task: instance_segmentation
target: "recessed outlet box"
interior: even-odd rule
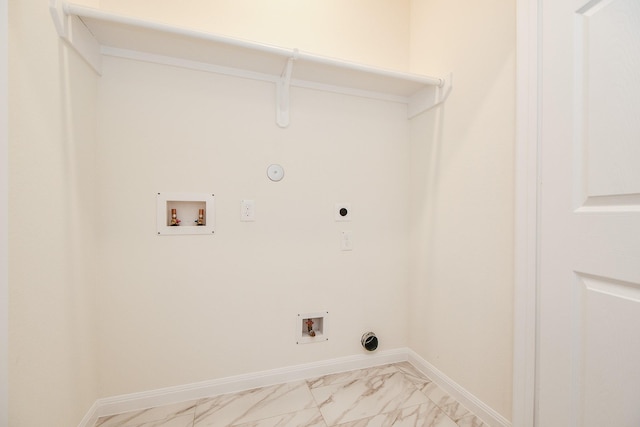
[[[335,220],[338,221],[351,221],[352,214],[351,213],[351,207],[349,203],[336,203],[335,206],[334,210],[335,214]]]
[[[323,312],[298,314],[296,320],[296,344],[302,344],[327,341],[328,339],[328,312]]]
[[[200,193],[157,193],[157,235],[163,235],[214,234],[215,213],[214,198],[214,194]]]

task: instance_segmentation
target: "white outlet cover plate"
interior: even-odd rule
[[[341,237],[340,246],[342,251],[352,251],[353,249],[353,235],[352,231],[342,231],[341,233]]]
[[[240,221],[255,221],[255,200],[241,199],[240,216]]]

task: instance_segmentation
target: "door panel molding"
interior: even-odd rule
[[[572,427],[609,425],[624,426],[632,419],[640,417],[640,410],[637,405],[637,385],[640,381],[640,369],[635,361],[640,360],[640,337],[637,332],[637,326],[640,322],[640,284],[575,271],[575,286],[573,290],[573,327],[572,358],[573,362],[572,383]],[[604,408],[598,403],[603,400],[614,401]]]
[[[612,195],[606,196],[591,196],[586,198],[580,207],[575,210],[576,213],[590,213],[629,212],[636,212],[640,211],[640,193],[638,194]]]
[[[637,136],[640,132],[640,122],[634,114],[640,107],[640,60],[636,57],[640,47],[640,34],[633,29],[640,26],[640,4],[635,0],[592,0],[574,13],[574,109],[573,114],[575,190],[574,200],[575,208],[613,205],[625,206],[627,210],[640,210],[640,170],[637,166],[640,156],[640,147],[637,142]]]

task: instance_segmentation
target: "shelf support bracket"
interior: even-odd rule
[[[97,74],[101,76],[101,60],[102,58],[100,45],[80,18],[76,16],[70,16],[66,10],[66,4],[61,0],[50,0],[49,6],[50,12],[54,25],[59,36],[74,49]]]
[[[435,86],[429,86],[417,92],[408,99],[408,118],[410,119],[445,102],[452,90],[453,73],[449,73],[446,77],[441,78],[442,84]]]
[[[59,36],[67,41],[67,22],[65,11],[64,13],[62,2],[58,0],[50,0],[50,6],[49,4],[50,13],[54,23],[54,25]]]
[[[289,127],[290,119],[290,93],[291,77],[293,69],[293,63],[297,56],[298,51],[295,49],[292,56],[288,58],[287,63],[280,78],[276,83],[276,119],[277,125],[283,128]]]

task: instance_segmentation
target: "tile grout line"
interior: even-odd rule
[[[312,389],[309,383],[309,379],[305,380],[304,380],[308,390],[312,398],[318,412],[323,420],[326,427],[330,427],[327,420],[320,409],[320,405],[317,400],[315,395],[313,394]]]

